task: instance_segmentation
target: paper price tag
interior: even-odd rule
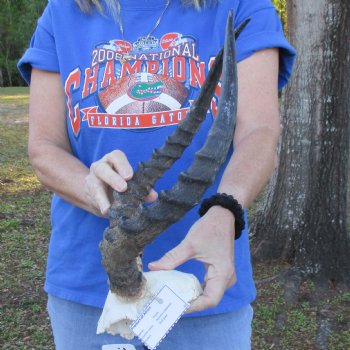
[[[146,306],[142,314],[133,323],[130,327],[134,333],[150,350],[154,350],[179,319],[189,306],[190,305],[183,300],[169,287],[166,284],[156,295],[154,299]]]

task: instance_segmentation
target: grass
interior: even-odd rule
[[[255,315],[253,323],[253,350],[268,350],[272,349],[283,350],[314,350],[319,349],[316,345],[316,338],[319,325],[319,316],[326,309],[328,314],[333,321],[332,329],[332,333],[328,341],[328,345],[327,350],[350,350],[350,292],[335,291],[330,294],[330,298],[321,300],[315,303],[315,287],[313,281],[305,281],[301,286],[297,302],[291,305],[286,304],[284,300],[284,287],[282,283],[277,280],[258,285],[258,296],[256,302],[254,303]],[[263,264],[259,264],[254,267],[255,271],[255,277],[257,281],[266,279],[269,275],[274,276],[285,268],[276,262],[274,265]]]
[[[9,104],[24,105],[28,105],[29,97],[29,89],[26,87],[0,87],[0,104]]]
[[[0,282],[1,286],[0,299],[1,316],[0,321],[0,349],[53,349],[52,337],[46,312],[46,297],[42,290],[45,267],[46,253],[50,231],[49,212],[50,194],[42,188],[35,176],[28,160],[26,148],[28,129],[27,123],[16,123],[11,116],[23,112],[23,107],[28,108],[28,88],[0,88],[0,148],[5,151],[0,153]]]
[[[27,122],[18,123],[10,116],[26,113],[28,104],[28,88],[0,88],[0,149],[5,151],[0,154],[0,305],[1,314],[0,323],[0,349],[11,350],[54,349],[50,327],[46,311],[46,296],[42,290],[44,278],[46,254],[50,231],[49,211],[50,193],[41,187],[27,158],[26,148],[28,128]],[[338,292],[334,297],[316,304],[312,302],[315,287],[310,281],[306,281],[301,290],[298,301],[293,305],[286,305],[284,298],[284,286],[275,277],[286,267],[277,262],[271,265],[261,264],[255,266],[255,277],[258,282],[258,297],[254,304],[255,314],[253,329],[253,350],[307,350],[316,349],[315,341],[320,311],[325,307],[335,320],[333,332],[329,341],[328,350],[350,350],[350,292]],[[26,121],[28,117],[22,115],[22,120]]]

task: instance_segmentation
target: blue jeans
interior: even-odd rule
[[[250,305],[229,313],[200,317],[189,317],[180,319],[156,349],[159,350],[250,350],[251,326],[253,311]],[[132,344],[136,350],[145,349],[140,341],[136,337],[130,341],[120,337],[107,334],[96,335],[97,323],[102,311],[101,309],[83,305],[72,302],[49,295],[48,302],[48,309],[54,336],[56,350],[101,350],[103,345],[112,344]],[[124,348],[115,346],[115,350]]]

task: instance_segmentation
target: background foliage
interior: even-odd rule
[[[21,57],[28,45],[32,34],[35,28],[37,21],[43,10],[48,0],[0,0],[0,86],[20,86],[25,84],[17,70],[16,66],[19,58]],[[286,22],[286,0],[272,0],[283,22]]]
[[[273,0],[273,2],[282,21],[284,27],[286,30],[287,20],[287,12],[286,10],[287,0]]]
[[[36,24],[37,20],[42,12],[47,0],[0,0],[0,86],[14,86],[23,85],[24,83],[19,74],[16,67],[17,62],[27,47]]]

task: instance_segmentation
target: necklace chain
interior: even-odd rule
[[[172,0],[167,0],[166,4],[161,14],[155,23],[153,27],[149,33],[145,36],[143,37],[145,41],[147,41],[151,35],[159,25],[164,15],[170,4],[170,1]],[[124,29],[122,20],[121,15],[121,6],[119,0],[117,3],[118,19],[119,27],[122,37],[123,42],[124,40]],[[124,57],[124,59],[127,59],[127,57]]]

